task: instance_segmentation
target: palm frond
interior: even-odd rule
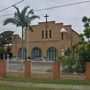
[[[15,26],[20,26],[20,22],[14,18],[10,18],[6,19],[3,23],[3,25],[6,25],[10,23],[17,25]]]
[[[36,15],[32,15],[34,16],[29,17],[29,22],[30,22],[35,19],[37,18],[40,19],[40,17]]]
[[[29,30],[33,32],[33,30],[31,26],[29,26]]]
[[[22,10],[21,14],[22,13],[23,16],[24,14],[24,17],[27,12],[27,9],[31,6],[27,6]]]
[[[7,23],[11,23],[17,26],[26,27],[30,28],[32,32],[32,29],[30,27],[32,19],[33,20],[37,18],[41,18],[40,17],[36,15],[32,15],[34,14],[34,12],[32,8],[28,13],[27,10],[30,6],[28,6],[23,9],[22,9],[21,13],[18,7],[14,6],[13,7],[17,10],[14,14],[14,17],[13,18],[9,18],[4,21],[3,24],[4,25],[9,24]],[[31,16],[28,15],[32,14],[31,15]]]
[[[17,13],[20,13],[19,8],[14,5],[13,6],[17,11]]]
[[[29,31],[33,32],[33,29],[29,24],[28,27],[25,28],[25,30],[31,30]]]
[[[32,9],[28,12],[27,16],[30,14],[34,14],[34,10]]]

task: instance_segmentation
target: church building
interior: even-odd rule
[[[33,60],[38,60],[42,58],[45,58],[47,60],[55,60],[59,57],[57,56],[63,56],[65,55],[65,51],[68,49],[72,50],[72,46],[75,44],[77,44],[80,40],[79,34],[73,30],[71,25],[63,25],[63,23],[55,23],[55,21],[47,21],[46,19],[46,22],[39,22],[38,25],[33,25],[31,26],[33,30],[33,32],[29,30],[25,30],[25,33],[23,43],[23,49],[22,46],[22,41],[20,37],[18,36],[20,35],[13,35],[13,49],[12,47],[13,52],[13,56],[15,57],[22,58],[22,54],[25,60],[28,56],[29,57]],[[22,53],[23,50],[23,55]]]

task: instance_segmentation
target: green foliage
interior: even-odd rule
[[[12,58],[12,54],[10,46],[9,48],[8,46],[6,51],[3,47],[0,47],[0,59],[7,58],[7,55],[9,55],[8,59],[9,58]]]
[[[7,25],[7,24],[11,23],[17,26],[17,27],[21,27],[22,29],[22,41],[23,39],[23,31],[25,27],[26,31],[28,27],[31,31],[32,29],[30,25],[32,20],[37,19],[35,18],[39,18],[39,16],[35,15],[34,16],[34,12],[33,9],[32,9],[28,11],[28,10],[30,7],[31,6],[27,6],[22,9],[22,11],[20,11],[18,7],[14,6],[14,7],[16,10],[15,14],[14,12],[14,17],[12,18],[7,18],[3,23],[3,25]],[[23,46],[23,40],[22,42],[22,48]]]
[[[86,62],[88,62],[89,61],[90,63],[90,43],[88,42],[84,42],[86,41],[82,40],[75,46],[75,50],[76,56],[78,59],[78,63],[77,68],[81,68],[80,72],[84,73],[85,71],[85,66]],[[82,71],[81,72],[81,70],[82,70]]]
[[[88,19],[85,15],[82,19],[82,22],[86,23],[88,20]]]
[[[28,10],[30,7],[31,6],[27,6],[22,9],[22,11],[20,11],[18,7],[14,6],[14,7],[16,10],[15,14],[14,12],[14,17],[12,18],[8,18],[4,21],[3,25],[5,25],[9,23],[11,23],[15,25],[23,28],[27,28],[30,27],[31,21],[37,18],[39,18],[39,16],[35,15],[34,16],[34,12],[33,9],[32,9],[28,11]]]
[[[90,27],[90,18],[89,18],[85,16],[82,18],[82,23],[83,21],[84,25],[85,28]]]
[[[12,31],[6,31],[0,34],[0,43],[2,47],[4,44],[11,44],[12,42],[12,37],[14,32]]]
[[[3,59],[4,56],[6,51],[5,51],[3,47],[0,47],[0,59]]]
[[[84,35],[88,40],[88,42],[84,41],[84,39],[82,39],[81,40],[77,45],[76,48],[76,52],[78,56],[79,60],[80,67],[82,68],[82,72],[85,72],[85,66],[86,62],[90,62],[90,18],[89,18],[85,16],[82,18],[82,22],[84,23],[84,29],[85,27],[84,32],[82,35],[83,38],[84,38]]]
[[[85,46],[85,47],[80,48],[80,52],[79,53],[81,61],[82,60],[84,60],[84,62],[85,62],[89,61],[90,63],[90,44],[88,42]]]
[[[75,72],[75,71],[77,60],[75,57],[70,56],[66,56],[61,59],[62,68],[62,72],[65,72],[66,74],[66,72],[70,73]]]
[[[2,59],[4,58],[2,57],[7,58],[7,56],[8,54],[11,59],[12,56],[11,47],[9,47],[9,43],[10,45],[12,42],[12,37],[14,32],[12,31],[6,31],[0,34],[0,58]],[[7,43],[8,45],[7,49],[4,48]]]
[[[89,18],[85,16],[82,18],[82,22],[84,23],[84,29],[85,27],[84,31],[84,35],[86,36],[87,39],[88,37],[88,42],[90,42],[90,18]]]
[[[84,35],[86,36],[86,39],[87,37],[89,42],[90,37],[90,26],[88,29],[87,27],[84,31]]]
[[[71,51],[69,47],[65,52],[65,53],[66,56],[70,56],[71,55]]]

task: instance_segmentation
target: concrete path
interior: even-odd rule
[[[42,83],[44,84],[36,83],[27,83],[23,82],[9,81],[0,81],[0,85],[4,85],[13,86],[28,87],[34,87],[39,88],[37,87],[41,88],[45,87],[43,88],[54,88],[60,90],[90,90],[90,86],[78,85],[70,85],[56,84],[46,84]]]

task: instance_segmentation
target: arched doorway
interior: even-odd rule
[[[25,60],[27,57],[27,52],[26,48],[20,48],[18,53],[18,57],[21,59]]]
[[[49,48],[47,52],[47,56],[49,60],[56,60],[57,50],[55,48],[51,47],[52,48]]]
[[[41,49],[37,47],[35,48],[33,48],[31,56],[31,58],[35,60],[35,59],[39,60],[37,59],[41,58]]]

